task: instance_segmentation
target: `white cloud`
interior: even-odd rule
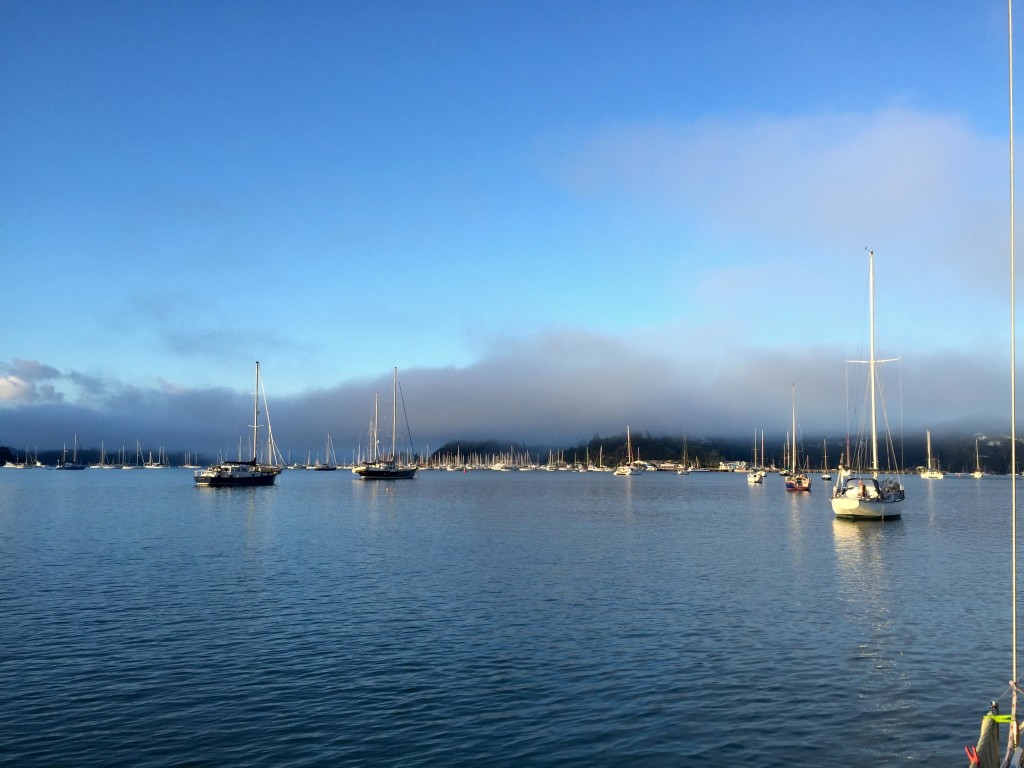
[[[999,222],[1005,196],[1004,143],[975,134],[967,123],[955,116],[889,109],[870,114],[758,116],[736,119],[705,119],[687,123],[622,125],[595,133],[572,157],[565,178],[574,190],[584,195],[625,194],[652,201],[707,228],[832,248],[838,245],[917,241],[938,246],[990,204],[996,205],[986,216]]]
[[[725,358],[738,343],[764,349],[832,342],[846,348],[866,334],[867,267],[862,248],[875,249],[880,330],[887,342],[916,354],[936,355],[970,346],[982,357],[1000,358],[1007,323],[1008,202],[1005,139],[981,134],[959,116],[888,107],[871,113],[771,115],[746,115],[675,122],[620,124],[599,130],[564,152],[561,181],[576,194],[620,209],[657,210],[695,245],[681,257],[672,279],[679,296],[676,336],[688,338],[710,358]]]
[[[32,402],[35,398],[35,389],[31,384],[16,376],[2,376],[0,379],[0,401],[18,403],[25,403]]]
[[[22,404],[55,403],[63,400],[63,395],[57,391],[51,382],[62,378],[62,374],[57,369],[34,360],[16,359],[9,363],[0,362],[0,403]]]

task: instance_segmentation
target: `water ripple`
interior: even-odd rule
[[[12,765],[511,766],[900,765],[923,759],[950,765],[977,734],[978,716],[1001,687],[1005,610],[977,589],[976,573],[997,572],[1002,563],[982,542],[996,537],[1003,522],[972,486],[948,482],[957,512],[934,509],[913,495],[898,526],[848,526],[833,520],[824,498],[787,496],[777,487],[748,488],[741,477],[660,475],[626,479],[558,473],[427,475],[409,484],[373,485],[336,473],[284,473],[277,488],[199,493],[184,472],[110,473],[13,473],[0,479],[0,693],[0,763]]]

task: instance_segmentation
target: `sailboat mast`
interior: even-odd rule
[[[253,462],[256,462],[258,451],[258,405],[260,366],[259,361],[256,361],[255,378],[254,401],[253,433],[252,438],[252,456]]]
[[[870,335],[869,346],[869,366],[872,446],[872,472],[877,473],[879,469],[877,431],[876,406],[876,384],[875,319],[874,257],[873,250],[869,250],[869,321]]]
[[[375,392],[374,405],[373,429],[372,430],[373,433],[371,451],[371,462],[375,462],[378,460],[379,438],[379,427],[378,414],[379,392]]]
[[[1009,126],[1010,258],[1010,340],[1011,426],[1011,494],[1012,596],[1012,681],[1018,681],[1017,548],[1017,469],[1016,448],[1017,444],[1016,417],[1016,402],[1015,277],[1015,227],[1014,140],[1012,0],[1008,0],[1008,54],[1009,74],[1008,81],[1009,101],[1008,105]],[[1017,716],[1017,687],[1012,685],[1010,737],[1011,744],[1016,747],[1018,741]]]
[[[797,464],[796,449],[797,451],[796,428],[795,391],[795,382],[792,386],[792,445],[790,453],[790,469],[792,474],[796,474]]]
[[[391,460],[396,461],[396,435],[397,413],[397,367],[395,367],[393,371],[393,406],[392,431]]]

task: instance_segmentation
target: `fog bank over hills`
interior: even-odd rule
[[[851,356],[832,346],[797,345],[785,351],[759,349],[712,335],[680,336],[675,342],[659,339],[630,344],[617,337],[567,329],[530,338],[491,340],[474,365],[400,369],[399,440],[422,453],[455,440],[488,440],[542,446],[575,446],[595,435],[624,435],[627,426],[636,434],[702,437],[748,442],[763,429],[768,445],[781,445],[791,427],[795,393],[797,432],[811,442],[842,439],[867,431],[866,366],[843,362]],[[76,433],[82,445],[112,449],[135,444],[194,452],[234,451],[252,422],[251,370],[240,369],[236,388],[194,388],[164,380],[144,388],[100,374],[66,371],[36,360],[0,364],[0,443],[16,448],[70,445]],[[930,429],[934,440],[1009,434],[1009,385],[1002,364],[947,350],[933,355],[916,355],[884,367],[880,375],[879,426],[912,445]],[[262,367],[274,437],[281,450],[300,457],[323,446],[329,432],[340,459],[365,446],[377,394],[382,432],[390,434],[392,371],[293,393],[275,391],[273,362]]]

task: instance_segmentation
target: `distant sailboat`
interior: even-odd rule
[[[335,471],[337,468],[337,460],[334,451],[331,435],[328,433],[325,450],[325,460],[323,463],[317,462],[309,468],[315,471]]]
[[[98,459],[98,461],[90,466],[90,468],[108,469],[113,468],[113,465],[108,463],[106,455],[104,442],[101,439],[101,447]]]
[[[748,484],[762,484],[767,472],[763,467],[764,463],[763,450],[763,430],[762,433],[762,450],[759,462],[757,437],[757,433],[755,429],[754,436],[754,442],[752,466],[750,470],[747,474],[747,480]]]
[[[88,466],[84,463],[79,463],[78,458],[78,447],[77,434],[75,434],[72,460],[69,462],[67,459],[66,444],[62,453],[62,457],[57,464],[56,469],[61,470],[83,470]]]
[[[686,435],[684,433],[683,440],[683,448],[681,461],[679,469],[676,472],[677,475],[687,475],[690,471],[690,463],[688,458],[687,441]]]
[[[378,455],[377,436],[378,428],[376,406],[374,413],[373,436],[371,447],[374,453],[367,461],[353,468],[353,472],[365,480],[383,480],[414,479],[418,467],[414,464],[400,462],[397,452],[396,431],[398,393],[397,366],[393,373],[393,402],[391,432],[391,450],[390,455]]]
[[[158,452],[158,457],[154,462],[151,451],[147,462],[143,466],[147,469],[159,469],[168,468],[170,465],[167,459],[165,449],[161,447]]]
[[[626,460],[618,465],[612,473],[617,476],[627,476],[640,473],[634,465],[632,454],[630,434],[629,426],[627,426],[626,439]]]
[[[121,469],[126,470],[134,470],[142,467],[142,454],[140,441],[137,439],[135,464],[127,463],[126,453],[121,466]]]
[[[15,454],[15,461],[8,460],[4,462],[3,468],[8,469],[22,469],[29,468],[28,457],[28,450],[26,449],[25,461],[21,462],[17,461],[17,454]]]
[[[789,474],[785,477],[785,490],[792,492],[807,492],[811,490],[811,480],[809,476],[798,468],[798,461],[796,419],[795,388],[795,383],[792,388],[792,444],[789,452],[790,458]]]
[[[921,478],[926,479],[943,479],[944,473],[936,467],[932,457],[931,446],[931,442],[930,431],[926,431],[927,455],[927,465],[924,470],[920,473]]]
[[[982,478],[985,474],[982,470],[980,464],[980,457],[978,443],[978,438],[976,438],[976,469],[971,473],[973,478],[978,479]]]

